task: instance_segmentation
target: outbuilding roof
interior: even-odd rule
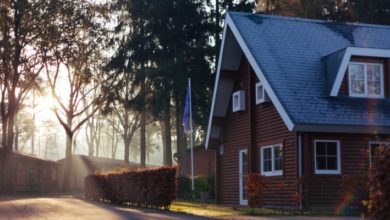
[[[351,56],[364,54],[368,50],[367,55],[373,57],[390,57],[390,26],[362,24],[356,23],[342,23],[258,14],[229,12],[227,15],[217,74],[206,142],[206,148],[210,138],[217,129],[213,128],[213,117],[220,117],[226,114],[227,106],[226,101],[222,103],[221,91],[227,92],[232,90],[233,86],[219,78],[221,69],[238,70],[237,58],[245,55],[260,81],[265,83],[264,87],[285,123],[290,131],[315,131],[357,133],[375,132],[382,133],[390,133],[390,99],[387,97],[383,99],[356,98],[335,96],[334,92],[339,88],[343,74],[342,67]],[[240,55],[229,55],[229,53],[239,53]]]

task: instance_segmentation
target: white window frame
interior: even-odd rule
[[[348,80],[349,96],[353,97],[357,97],[376,98],[384,98],[384,73],[383,64],[381,63],[358,62],[350,62],[348,66]],[[352,64],[359,65],[363,65],[364,67],[364,94],[352,94],[351,77],[350,70],[349,66]],[[368,63],[370,65],[378,65],[380,68],[380,73],[381,89],[381,93],[378,95],[368,94],[368,88],[367,71],[367,67]]]
[[[241,90],[234,92],[232,95],[232,111],[235,112],[240,111],[244,111],[245,109],[245,92],[246,91]]]
[[[318,139],[314,140],[314,164],[315,174],[341,174],[341,162],[340,145],[340,141],[338,140],[331,140]],[[331,170],[317,169],[317,151],[316,153],[317,148],[317,146],[316,148],[318,142],[322,142],[335,143],[337,144],[337,169],[335,170]]]
[[[258,82],[257,84],[256,82],[255,89],[255,94],[256,100],[256,104],[259,104],[265,102],[265,94],[264,87],[262,82]],[[262,97],[259,97],[258,95],[258,91],[260,88],[261,86],[261,90],[260,92],[262,93]]]
[[[390,141],[370,141],[368,146],[369,154],[369,166],[371,169],[372,161],[372,149],[371,145],[374,144],[385,144],[389,146],[390,146]]]
[[[263,146],[259,148],[261,149],[260,152],[261,156],[260,165],[261,175],[266,176],[279,176],[283,175],[283,166],[284,154],[282,154],[282,159],[281,157],[282,163],[282,169],[280,170],[275,170],[274,155],[274,148],[276,147],[280,147],[283,152],[283,145],[281,144],[275,144],[273,145]],[[264,171],[264,167],[263,163],[264,159],[264,150],[266,149],[271,149],[271,171]]]

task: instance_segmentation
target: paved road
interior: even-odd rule
[[[69,219],[73,220],[84,219],[92,220],[96,219],[109,220],[120,220],[124,219],[139,220],[159,219],[164,220],[176,220],[181,219],[198,220],[206,220],[210,218],[199,217],[190,215],[179,214],[170,212],[150,209],[136,209],[113,206],[99,203],[91,202],[71,197],[50,197],[44,198],[22,197],[0,197],[0,220],[6,219],[41,220],[39,219],[58,220]],[[226,219],[249,220],[307,220],[311,219],[320,220],[330,219],[326,217],[321,218],[299,217],[231,217]],[[345,219],[351,220],[354,218],[336,218],[340,220]]]
[[[11,219],[36,220],[40,219],[57,220],[69,219],[73,220],[84,219],[92,220],[96,219],[103,220],[115,220],[130,219],[134,220],[159,219],[163,220],[168,219],[176,220],[181,219],[208,219],[187,215],[183,215],[169,212],[150,209],[134,209],[118,207],[99,203],[91,202],[75,198],[69,197],[37,198],[15,197],[0,197],[0,220],[7,219]]]

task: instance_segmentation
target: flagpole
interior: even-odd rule
[[[193,152],[193,133],[192,116],[192,101],[191,82],[191,78],[188,78],[189,92],[190,106],[189,110],[190,118],[190,139],[191,157],[191,173],[192,187],[192,191],[194,191],[194,169]]]

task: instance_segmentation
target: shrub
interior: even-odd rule
[[[176,167],[161,167],[163,168],[141,170],[137,170],[103,174],[95,174],[87,176],[85,180],[85,197],[92,200],[101,201],[118,204],[123,204],[137,206],[169,209],[171,202],[175,199],[176,183]]]
[[[370,219],[390,219],[390,150],[389,146],[381,145],[378,149],[376,153],[376,157],[372,165],[371,171],[369,177],[369,206],[368,204]]]
[[[260,206],[262,205],[261,196],[264,192],[266,187],[266,180],[264,177],[257,173],[249,173],[247,177],[247,187],[248,203],[252,208],[252,215],[256,206]]]
[[[177,197],[181,199],[199,199],[200,197],[200,192],[205,191],[210,193],[212,199],[214,196],[214,187],[215,185],[213,176],[206,176],[200,175],[194,177],[194,192],[192,192],[192,182],[190,177],[186,176],[179,176],[178,180],[178,184]]]

